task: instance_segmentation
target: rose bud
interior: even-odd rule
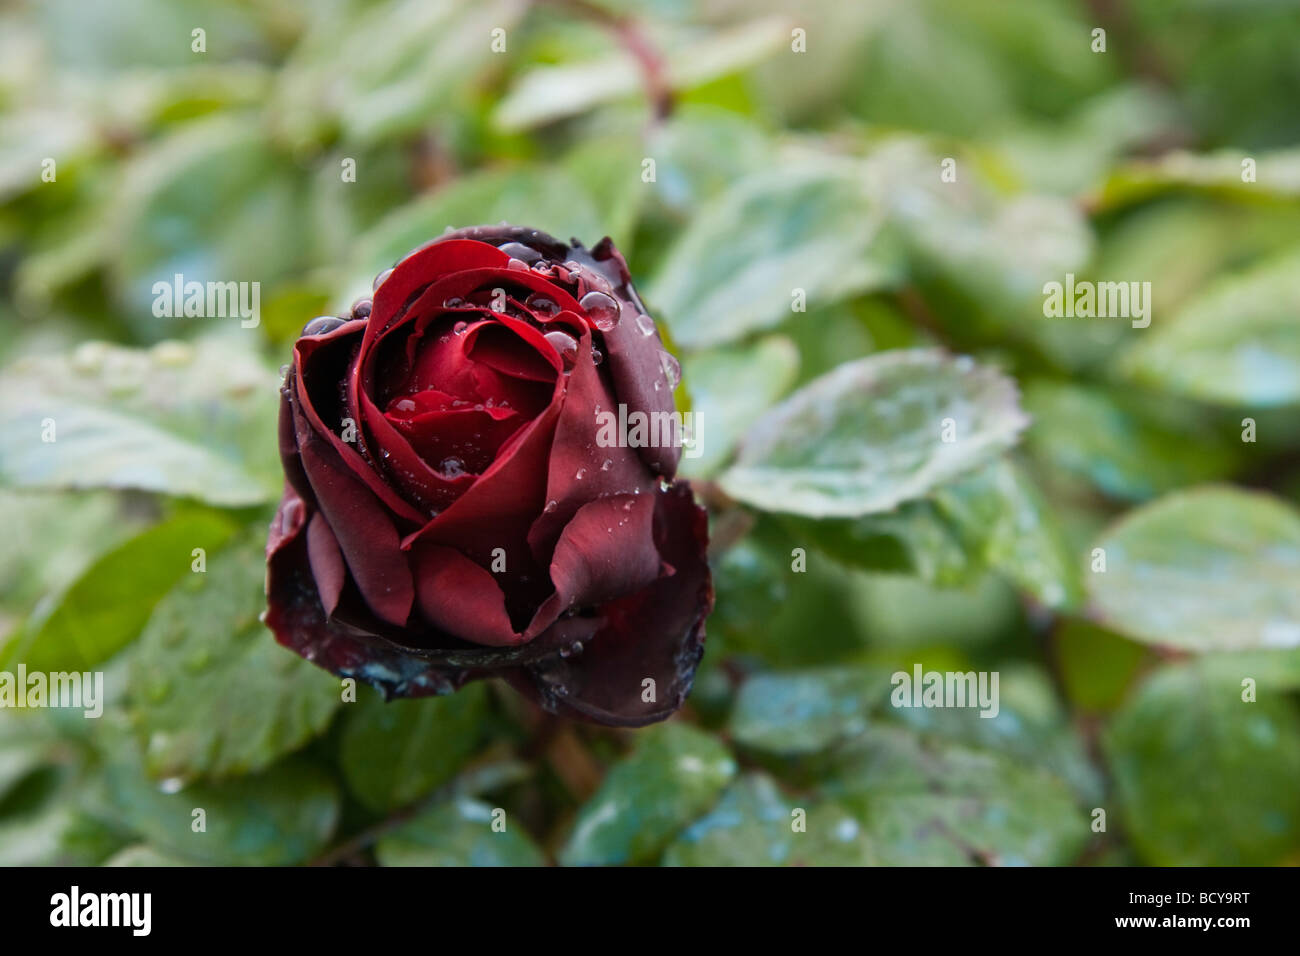
[[[681,442],[612,441],[600,433],[601,412],[672,415],[677,369],[631,284],[626,262],[607,237],[589,251],[534,230],[504,226],[462,229],[423,246],[377,278],[372,300],[359,300],[348,317],[314,319],[298,338],[283,390],[279,440],[287,484],[267,543],[267,623],[280,643],[333,673],[374,684],[389,698],[448,693],[475,679],[498,675],[551,712],[605,724],[634,726],[664,719],[682,705],[693,680],[714,595],[706,559],[707,521],[686,484],[673,482]]]

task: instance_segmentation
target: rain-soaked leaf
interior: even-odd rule
[[[303,863],[325,846],[339,818],[339,793],[331,778],[318,768],[294,760],[261,773],[213,783],[195,783],[181,788],[151,781],[133,759],[117,759],[109,769],[107,791],[113,812],[143,839],[165,853],[201,863],[226,866],[282,866]]]
[[[379,694],[366,692],[349,709],[340,744],[340,763],[350,790],[367,806],[379,812],[404,806],[450,780],[476,749],[483,732],[483,723],[486,713],[486,692],[483,683],[474,683],[449,696],[385,702]]]
[[[687,824],[706,810],[736,773],[736,763],[723,744],[709,734],[683,723],[669,723],[639,733],[635,752],[611,769],[598,790],[579,812],[559,860],[565,865],[639,864],[649,862]]]
[[[450,801],[436,804],[388,833],[376,845],[376,855],[381,865],[395,867],[465,866],[540,866],[546,863],[544,856],[517,820],[512,820],[504,810],[466,797],[459,797]]]
[[[843,364],[795,393],[760,420],[744,441],[735,464],[720,477],[721,486],[731,496],[762,509],[819,517],[849,517],[888,510],[909,499],[923,497],[940,484],[981,466],[1015,443],[1026,422],[1014,383],[992,368],[933,350],[898,350]]]
[[[38,622],[31,622],[0,654],[6,667],[22,660],[33,671],[87,671],[107,660],[139,636],[155,605],[184,576],[192,573],[195,548],[214,554],[235,532],[235,526],[223,513],[208,511],[183,511],[141,533],[100,557],[63,593],[48,615]]]
[[[1245,703],[1240,680],[1208,671],[1202,662],[1169,666],[1150,677],[1115,718],[1103,737],[1126,830],[1145,864],[1160,866],[1210,866],[1277,865],[1293,858],[1300,836],[1300,798],[1295,781],[1300,778],[1300,717],[1292,700],[1267,692]]]
[[[900,729],[876,727],[858,739],[852,749],[842,755],[823,792],[860,819],[882,865],[1061,865],[1073,862],[1090,837],[1089,822],[1064,781],[1051,772],[991,750],[978,750]]]
[[[131,658],[129,684],[130,714],[144,746],[147,771],[156,778],[189,778],[199,774],[221,777],[261,770],[323,731],[341,700],[339,681],[278,645],[258,619],[264,608],[264,529],[260,526],[235,544],[209,556],[204,573],[185,574],[179,585],[158,604]]]
[[[1265,407],[1300,404],[1300,325],[1295,318],[1300,306],[1300,251],[1293,250],[1250,270],[1219,280],[1167,321],[1153,324],[1124,357],[1123,368],[1140,382],[1182,395],[1229,406]]]
[[[747,348],[701,350],[685,355],[682,363],[683,379],[690,393],[698,455],[685,454],[679,466],[684,476],[709,476],[723,465],[748,427],[793,385],[799,365],[799,353],[788,338],[774,335],[765,337]]]
[[[1225,487],[1209,486],[1169,495],[1127,514],[1096,542],[1105,552],[1105,571],[1088,573],[1085,577],[1097,615],[1105,625],[1133,639],[1188,651],[1221,651],[1300,646],[1300,512],[1272,496]]]
[[[676,342],[689,349],[721,344],[778,324],[800,305],[796,290],[802,290],[802,308],[821,306],[885,283],[891,269],[870,254],[881,224],[881,212],[853,169],[810,165],[764,171],[744,179],[698,211],[676,241],[645,293],[652,309],[668,325]]]
[[[872,846],[858,821],[841,807],[823,801],[784,797],[771,778],[758,772],[742,776],[731,785],[711,811],[689,826],[666,851],[661,864],[671,866],[859,866],[875,864]]]
[[[729,732],[739,746],[781,756],[794,756],[822,752],[861,733],[866,728],[869,714],[884,700],[889,690],[888,675],[882,671],[856,667],[836,667],[755,675],[746,681],[738,696],[730,718]]]
[[[68,356],[21,357],[6,369],[0,383],[0,480],[22,488],[128,488],[201,499],[222,506],[244,506],[268,501],[277,494],[281,479],[275,435],[277,381],[248,342],[226,335],[193,343],[163,342],[150,349],[131,349],[100,342],[85,342]]]

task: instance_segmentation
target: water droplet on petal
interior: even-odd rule
[[[604,361],[604,355],[601,350],[593,347],[591,351],[592,359],[594,365],[599,366]]]
[[[407,398],[403,398],[393,403],[392,409],[399,412],[407,413],[415,411],[418,407],[416,402]]]
[[[613,463],[612,460],[607,458],[602,462],[601,469],[602,471],[607,472],[611,469]]]
[[[675,389],[681,381],[681,369],[680,364],[676,358],[666,351],[660,354],[660,364],[670,389]]]
[[[581,654],[583,650],[583,644],[580,642],[574,642],[559,651],[560,657],[567,658]]]
[[[290,364],[282,364],[279,369],[280,376],[283,378],[287,377],[290,370]]]
[[[394,272],[394,268],[389,268],[378,274],[373,282],[372,289],[376,291]]]
[[[548,501],[544,508],[544,513],[551,513],[555,511],[558,506],[558,502],[553,499]]]
[[[351,312],[354,318],[366,318],[370,315],[373,305],[372,299],[367,298],[363,298],[357,300],[352,306]]]
[[[468,328],[468,323],[464,321],[458,321],[453,327],[453,331],[457,336],[464,335]]]
[[[578,480],[583,480],[586,474],[586,468],[579,468],[574,476]]]
[[[578,346],[578,341],[568,334],[558,330],[547,333],[544,337],[555,349],[559,355],[565,368],[570,370],[576,361]]]
[[[528,264],[522,260],[514,258],[512,258],[507,261],[506,268],[514,271],[530,271],[530,268]]]
[[[611,296],[605,293],[597,291],[591,291],[582,297],[579,304],[595,327],[604,332],[612,330],[618,323],[620,312],[618,302]]]
[[[539,293],[533,293],[525,302],[525,306],[531,311],[538,314],[546,316],[552,316],[556,314],[560,311],[559,306],[555,301]]]
[[[650,316],[644,313],[638,313],[636,320],[637,327],[643,335],[648,336],[653,335],[656,331],[654,323]]]
[[[319,316],[311,320],[303,327],[302,335],[307,336],[321,335],[330,332],[344,324],[345,320],[336,316]]]
[[[464,474],[465,470],[464,462],[460,458],[453,456],[449,456],[440,462],[439,469],[446,478],[454,478]]]
[[[497,247],[501,252],[514,259],[523,261],[526,265],[535,262],[542,258],[542,254],[533,248],[522,243],[511,241]]]
[[[460,297],[453,296],[446,299],[443,303],[444,308],[459,308],[465,306],[466,303],[464,299]]]

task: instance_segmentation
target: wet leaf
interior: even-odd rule
[[[376,855],[381,865],[395,867],[465,866],[540,866],[546,863],[544,856],[517,821],[496,813],[498,809],[480,801],[461,797],[448,802],[436,804],[395,829],[379,841],[376,847]],[[504,822],[505,829],[498,831],[493,828],[494,818]]]
[[[737,771],[735,761],[718,739],[683,723],[671,723],[640,732],[634,753],[611,769],[595,795],[581,808],[559,860],[565,865],[637,864],[651,862],[680,829],[708,808]]]
[[[264,531],[260,524],[253,533],[208,558],[206,573],[185,574],[178,586],[159,602],[132,655],[128,689],[133,724],[144,745],[147,771],[155,778],[221,777],[262,770],[324,730],[341,700],[339,681],[278,645],[258,618],[264,609]]]
[[[1161,866],[1211,866],[1278,865],[1293,855],[1300,836],[1300,798],[1295,783],[1300,776],[1300,715],[1290,700],[1272,693],[1261,694],[1256,702],[1243,702],[1240,682],[1210,673],[1200,664],[1185,664],[1167,667],[1151,676],[1116,716],[1104,738],[1126,831],[1145,864]]]
[[[487,704],[485,686],[476,682],[449,696],[385,702],[377,693],[364,693],[355,704],[350,704],[340,744],[340,762],[350,790],[369,808],[381,812],[406,805],[450,780],[476,750],[483,733]]]
[[[905,501],[925,496],[940,484],[984,464],[1013,444],[1027,421],[1018,406],[1015,385],[992,368],[930,350],[898,350],[844,364],[801,389],[761,419],[745,439],[736,462],[719,480],[731,496],[760,508],[815,517],[849,517],[888,510]],[[945,430],[950,430],[952,441],[944,441]]]
[[[1300,646],[1300,513],[1278,499],[1262,494],[1223,487],[1209,486],[1168,495],[1128,514],[1106,532],[1096,544],[1105,550],[1106,572],[1086,574],[1092,602],[1102,623],[1135,640],[1191,651],[1217,651]]]

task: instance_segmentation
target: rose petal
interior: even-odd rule
[[[414,601],[414,587],[406,556],[400,548],[400,537],[388,512],[362,481],[350,472],[342,461],[323,440],[312,438],[301,444],[302,462],[322,514],[332,530],[349,569],[368,607],[382,620],[398,625],[405,624]]]
[[[655,518],[655,533],[660,552],[676,571],[628,597],[610,602],[599,610],[605,624],[578,654],[557,655],[508,673],[512,685],[554,713],[618,726],[640,726],[666,718],[681,706],[689,692],[703,649],[704,621],[712,607],[713,593],[705,552],[707,545],[707,517],[693,502],[689,488],[681,483],[659,494]]]

